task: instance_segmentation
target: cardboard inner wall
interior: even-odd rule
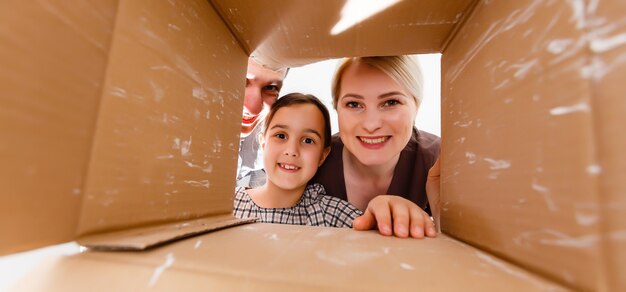
[[[287,1],[275,0],[256,1],[238,0],[212,0],[213,4],[231,28],[244,47],[263,63],[272,67],[298,66],[326,59],[353,56],[407,54],[440,52],[455,26],[460,22],[468,11],[474,0],[461,0],[379,1],[369,5],[378,9],[367,9],[357,1],[317,1],[314,5],[306,0]],[[333,30],[339,22],[344,29]]]
[[[621,285],[619,258],[602,258],[616,251],[624,239],[617,239],[623,231],[622,215],[624,182],[618,182],[619,173],[623,178],[623,155],[616,149],[624,149],[624,137],[617,134],[618,111],[623,112],[623,98],[612,97],[618,92],[616,79],[593,81],[589,72],[598,69],[590,65],[597,57],[590,50],[589,38],[590,12],[594,12],[598,3],[528,1],[522,2],[480,2],[472,15],[458,32],[442,57],[442,107],[443,163],[442,178],[444,207],[442,217],[442,225],[446,233],[573,287],[588,290],[606,288],[607,269],[614,268],[611,285]],[[613,52],[602,55],[607,61],[625,57]],[[616,70],[606,70],[614,78],[624,70],[619,61]],[[601,20],[616,31],[614,17]],[[608,244],[604,240],[607,229],[615,239]],[[604,202],[615,208],[609,212],[601,209]],[[608,10],[609,0],[600,7]]]
[[[625,76],[624,7],[609,1],[596,2],[524,1],[481,1],[444,51],[442,70],[444,232],[521,266],[522,270],[474,248],[459,249],[446,235],[432,241],[404,241],[347,231],[260,224],[229,229],[141,253],[85,253],[60,260],[32,278],[29,284],[62,287],[75,277],[116,285],[170,284],[217,273],[214,283],[245,286],[250,282],[286,285],[277,275],[290,265],[291,277],[314,288],[323,280],[299,276],[342,274],[359,268],[374,283],[388,283],[378,270],[367,274],[372,258],[398,278],[399,285],[414,282],[417,274],[438,277],[442,290],[479,283],[497,289],[519,287],[552,289],[537,274],[581,290],[625,289],[625,193],[625,140],[620,131],[624,114],[623,81]],[[10,94],[0,95],[0,152],[8,158],[1,167],[3,196],[0,250],[4,253],[73,239],[82,202],[80,234],[230,212],[233,187],[246,52],[253,52],[269,64],[295,65],[333,56],[433,52],[442,49],[472,1],[403,1],[335,36],[328,34],[342,9],[334,2],[299,2],[251,1],[143,1],[122,1],[116,14],[117,2],[99,2],[97,9],[59,4],[25,5],[14,3],[0,8],[0,39],[9,44],[0,48],[0,87]],[[249,264],[246,275],[239,272],[245,254]],[[434,263],[435,269],[411,262],[418,259]],[[379,243],[393,244],[385,257]],[[357,281],[357,277],[347,279],[334,287]],[[252,15],[253,7],[262,8],[261,13]],[[355,249],[350,240],[365,244]],[[259,245],[246,250],[252,240]],[[114,18],[116,36],[111,40]],[[194,255],[199,249],[206,258]]]
[[[232,209],[232,194],[234,186],[240,125],[234,121],[240,120],[247,58],[225,25],[207,1],[120,1],[115,36],[113,40],[91,159],[80,221],[79,234],[84,234],[150,223],[190,219],[213,214],[229,214]]]
[[[592,103],[594,110],[594,121],[596,125],[598,144],[598,155],[601,174],[600,187],[602,206],[600,220],[602,231],[603,259],[607,264],[602,267],[606,276],[604,289],[615,291],[626,291],[626,179],[626,135],[624,135],[624,116],[626,112],[626,98],[624,98],[624,82],[626,78],[626,1],[603,1],[596,7],[587,10],[587,23],[591,42],[590,47],[592,56],[587,68],[588,76],[591,80],[594,92],[594,98]]]
[[[3,1],[0,5],[0,118],[0,153],[1,157],[0,172],[1,199],[0,212],[3,218],[0,222],[0,255],[71,240],[76,230],[81,200],[84,196],[83,189],[97,114],[104,74],[114,25],[117,1],[84,1],[71,3],[64,1]]]

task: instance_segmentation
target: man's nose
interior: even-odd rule
[[[260,88],[253,86],[249,86],[245,88],[244,103],[244,109],[249,113],[253,115],[258,115],[262,111],[263,107],[263,102]]]

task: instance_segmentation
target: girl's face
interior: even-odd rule
[[[291,190],[306,186],[330,151],[329,147],[324,149],[323,137],[324,131],[324,117],[318,108],[311,104],[295,104],[280,108],[274,115],[263,137],[262,144],[264,156],[264,161],[268,182],[285,190]]]
[[[382,71],[363,63],[356,63],[351,65],[343,73],[337,106],[339,130],[341,139],[347,150],[359,160],[362,164],[370,166],[382,165],[398,157],[410,139],[418,107],[412,95]]]

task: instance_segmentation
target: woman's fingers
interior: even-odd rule
[[[386,196],[379,196],[370,201],[363,215],[354,219],[352,224],[354,229],[360,231],[373,229],[373,228],[377,227],[380,233],[383,235],[389,236],[393,234],[391,226],[392,226],[390,210]]]
[[[422,216],[423,216],[424,228],[426,236],[431,237],[436,237],[437,233],[436,229],[435,224],[428,214],[425,212],[421,210]]]
[[[380,195],[371,200],[364,214],[353,221],[353,228],[356,230],[368,230],[377,226],[380,233],[387,236],[393,235],[403,238],[410,236],[414,238],[423,238],[424,236],[433,237],[437,236],[435,226],[427,213],[423,211],[420,207],[408,200],[399,196],[385,195]]]
[[[392,215],[393,221],[393,225],[394,235],[398,237],[405,238],[409,236],[410,217],[409,212],[410,209],[408,205],[401,201],[396,203],[395,200],[390,200],[390,207]]]
[[[411,237],[416,238],[423,238],[425,233],[424,230],[424,222],[423,217],[421,213],[422,210],[419,207],[415,206],[415,208],[411,208],[410,217],[410,229]]]
[[[389,202],[387,196],[378,196],[379,200],[372,200],[373,204],[368,204],[368,210],[372,213],[376,220],[379,232],[383,235],[388,236],[393,235],[392,228],[392,217],[390,209]]]
[[[432,214],[438,231],[441,232],[440,225],[441,208],[440,185],[440,161],[438,158],[433,166],[429,171],[426,184],[426,188],[427,196]]]
[[[372,213],[367,210],[366,210],[363,215],[362,215],[358,217],[353,220],[352,225],[353,229],[357,230],[362,231],[373,229],[376,225],[376,220]]]

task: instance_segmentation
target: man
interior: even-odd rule
[[[248,61],[248,67],[247,71],[240,139],[240,147],[238,161],[237,182],[237,186],[248,187],[256,187],[265,183],[265,173],[263,169],[263,159],[258,138],[259,134],[262,130],[263,121],[271,106],[278,98],[282,83],[287,73],[287,69],[282,69],[277,71],[264,67],[256,62],[251,56]]]

